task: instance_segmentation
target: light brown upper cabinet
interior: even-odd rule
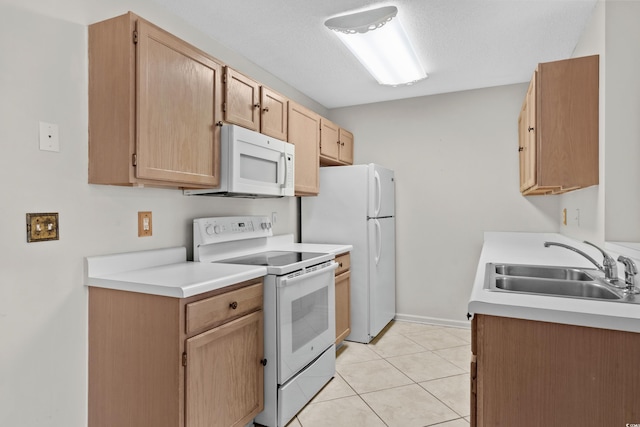
[[[353,133],[341,128],[327,119],[321,118],[321,125],[320,148],[320,163],[323,165],[348,165],[353,163]]]
[[[353,134],[345,129],[341,128],[339,130],[339,138],[340,146],[339,161],[347,165],[353,165],[354,147],[354,138]]]
[[[518,120],[519,136],[520,190],[523,193],[535,185],[535,156],[536,144],[534,128],[536,123],[535,116],[536,111],[535,98],[535,79],[536,75],[535,72],[529,85]]]
[[[287,142],[287,131],[288,99],[265,86],[261,86],[258,82],[226,66],[224,79],[225,85],[225,101],[223,107],[225,122],[235,124],[273,137]]]
[[[590,56],[539,64],[530,84],[519,118],[520,189],[523,195],[557,194],[598,184],[599,172],[598,152],[599,148],[599,56]]]
[[[317,195],[319,192],[319,160],[320,138],[320,127],[321,117],[316,113],[292,101],[289,101],[288,116],[288,139],[295,147],[295,195],[300,196]]]
[[[261,86],[261,132],[267,135],[284,141],[288,141],[288,106],[289,100],[282,95],[272,90],[265,86]]]
[[[215,187],[219,185],[220,155],[220,132],[222,88],[221,65],[205,53],[130,12],[125,15],[90,25],[88,34],[89,52],[89,184],[144,185],[176,187]]]

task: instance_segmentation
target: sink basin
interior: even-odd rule
[[[591,298],[613,300],[621,299],[619,295],[605,286],[595,282],[589,282],[582,280],[550,279],[543,279],[528,277],[502,276],[495,277],[495,288],[509,291],[551,295],[566,296],[582,298]]]
[[[604,274],[599,270],[587,268],[497,263],[486,263],[485,289],[498,292],[523,293],[534,295],[573,298],[593,299],[607,301],[640,304],[640,295],[629,295],[619,288],[604,280]]]
[[[495,264],[495,270],[496,274],[510,276],[518,276],[565,280],[590,281],[595,281],[594,277],[579,269],[567,267],[541,266],[529,265]]]

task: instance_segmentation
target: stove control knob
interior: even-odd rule
[[[221,228],[219,225],[208,225],[205,230],[208,235],[220,234]]]
[[[261,222],[261,228],[264,230],[268,229],[267,228],[267,223],[263,222],[262,224]]]

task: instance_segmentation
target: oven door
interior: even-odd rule
[[[296,275],[281,276],[277,278],[277,322],[278,368],[278,384],[283,384],[301,369],[311,362],[335,342],[335,288],[334,273],[338,263],[332,262],[317,266],[316,270],[310,271],[313,267],[302,274]]]

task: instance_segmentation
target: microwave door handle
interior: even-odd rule
[[[286,155],[283,151],[280,158],[278,162],[278,166],[279,170],[278,175],[278,184],[283,188],[286,184],[286,178],[287,180],[286,172],[287,174],[286,167]]]

